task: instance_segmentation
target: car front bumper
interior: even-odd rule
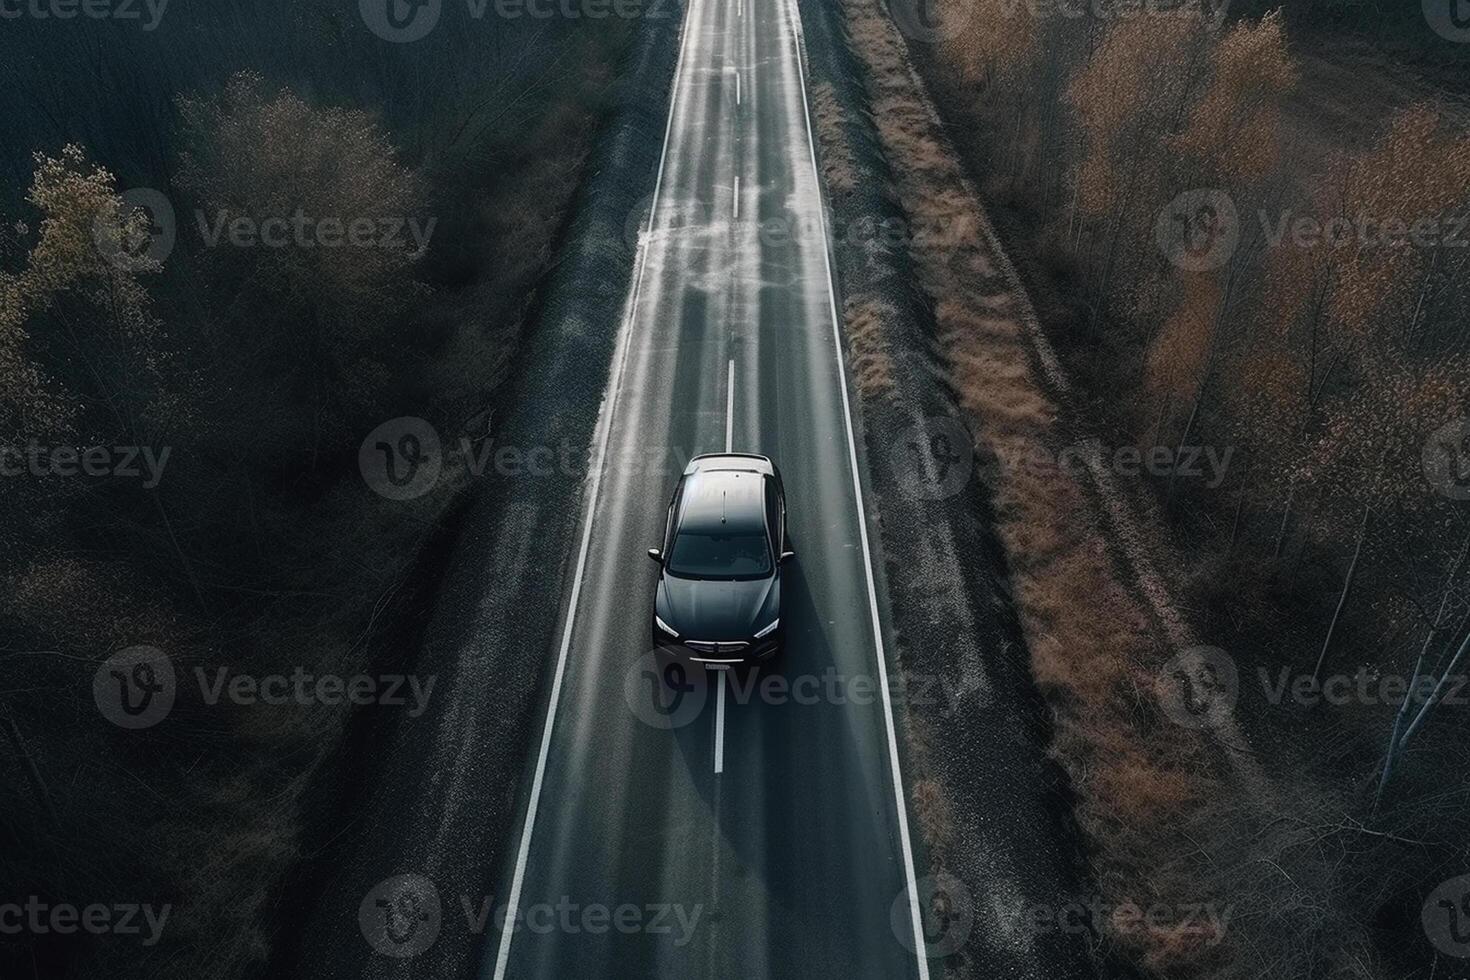
[[[754,639],[735,641],[709,641],[674,639],[664,635],[655,626],[654,633],[654,645],[657,650],[677,659],[711,668],[745,665],[767,661],[777,654],[781,644],[780,632],[758,640]]]

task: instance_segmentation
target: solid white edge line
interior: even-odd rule
[[[728,362],[727,385],[727,398],[725,452],[733,452],[734,397],[735,383],[735,362],[732,357]]]
[[[930,980],[912,849],[881,622],[879,612],[851,409],[847,386],[846,365],[835,292],[835,274],[832,267],[825,197],[821,189],[821,171],[816,154],[810,110],[806,90],[807,74],[799,8],[794,0],[788,0],[801,76],[801,93],[805,117],[804,121],[813,171],[819,194],[819,218],[821,227],[834,343],[841,381],[840,385],[853,485],[858,512],[857,517],[882,698],[884,720],[889,749],[889,757],[910,910],[919,980]]]
[[[583,520],[583,532],[545,720],[506,910],[505,923],[515,923],[519,914],[519,905],[554,726],[590,546],[593,524],[618,396],[627,359],[629,337],[648,260],[649,243],[642,240],[636,275],[618,340],[617,368],[604,399],[605,411],[599,422],[597,458]],[[651,236],[658,207],[681,80],[683,75],[695,0],[691,0],[680,29],[679,53],[669,99],[669,107],[658,169],[645,234]],[[495,980],[504,980],[515,929],[508,927],[502,930],[494,975]]]
[[[717,695],[714,758],[714,774],[722,774],[724,766],[724,742],[726,687],[725,677],[727,670],[722,669],[714,671],[717,676]]]

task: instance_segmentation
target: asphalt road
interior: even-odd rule
[[[690,0],[659,177],[595,444],[598,449],[558,644],[545,730],[534,748],[515,845],[496,900],[506,909],[507,928],[488,930],[480,974],[485,977],[927,977],[914,873],[879,621],[882,597],[874,582],[860,492],[804,79],[798,14],[793,0]],[[689,456],[728,448],[770,455],[783,470],[796,559],[786,576],[783,614],[789,646],[780,662],[754,680],[720,673],[661,678],[651,667],[649,624],[656,569],[643,552],[660,542],[668,497]]]

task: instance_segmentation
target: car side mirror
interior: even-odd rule
[[[660,563],[662,562],[662,554],[659,548],[649,548],[647,552],[648,557],[653,560]]]
[[[795,558],[795,551],[783,551],[780,557],[780,562],[784,564],[794,558]]]

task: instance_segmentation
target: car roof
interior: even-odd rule
[[[679,523],[679,530],[740,532],[759,532],[764,530],[763,476],[751,470],[719,469],[703,469],[686,477]]]
[[[705,454],[694,457],[688,465],[685,471],[686,476],[702,470],[720,470],[724,469],[753,470],[770,475],[776,475],[774,463],[767,457],[751,453],[732,453]]]

